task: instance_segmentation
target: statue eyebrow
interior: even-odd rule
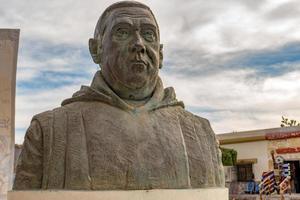
[[[131,21],[129,20],[127,19],[129,18],[123,17],[117,17],[112,24],[112,28],[116,26],[124,24],[123,25],[131,26],[133,25]]]
[[[117,23],[113,25],[113,28],[117,26],[123,26],[121,25],[126,26],[132,26],[134,25],[128,22],[117,22]]]
[[[111,29],[112,31],[116,31],[116,29],[124,27],[122,28],[129,28],[133,26],[134,25],[128,22],[116,22],[116,23],[112,25]]]
[[[144,29],[144,27],[149,27],[155,30],[157,30],[157,27],[151,23],[146,23],[148,22],[144,23],[141,23],[141,25]]]

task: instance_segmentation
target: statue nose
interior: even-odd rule
[[[139,53],[140,53],[144,54],[145,52],[145,46],[140,35],[138,34],[137,34],[133,42],[132,47],[132,52]]]

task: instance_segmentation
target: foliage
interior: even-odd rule
[[[300,126],[300,123],[295,120],[291,119],[290,121],[289,119],[284,117],[285,116],[282,116],[281,125],[279,126],[284,127],[299,126]]]
[[[222,152],[222,162],[224,166],[234,166],[236,164],[237,158],[237,151],[233,149],[220,148]]]

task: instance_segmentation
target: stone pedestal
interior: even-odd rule
[[[208,189],[167,189],[145,190],[139,190],[117,191],[63,191],[65,190],[55,191],[43,190],[37,191],[12,191],[8,193],[8,200],[65,200],[69,199],[76,200],[228,200],[228,192],[227,188],[210,188]]]
[[[15,105],[15,94],[16,72],[17,54],[18,50],[19,30],[13,29],[0,29],[0,200],[6,200],[7,191],[11,189],[13,177],[14,148],[14,127]]]

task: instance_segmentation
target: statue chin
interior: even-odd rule
[[[151,82],[143,79],[142,80],[134,79],[136,80],[129,82],[131,83],[123,84],[118,84],[118,86],[114,88],[115,87],[112,88],[121,98],[130,100],[134,100],[138,101],[139,100],[143,100],[151,96],[156,85],[156,80]]]
[[[145,88],[149,85],[149,80],[148,80],[143,77],[139,76],[136,76],[132,77],[130,78],[132,79],[126,80],[127,81],[122,83],[123,86],[128,88],[132,90],[135,90]]]
[[[119,77],[111,71],[107,71],[102,71],[102,75],[105,81],[118,96],[123,99],[130,100],[134,100],[136,101],[143,100],[151,96],[155,88],[157,81],[158,75],[154,76],[153,78],[145,75],[143,74],[131,74],[131,76],[126,78],[127,79],[122,79],[122,77]]]

